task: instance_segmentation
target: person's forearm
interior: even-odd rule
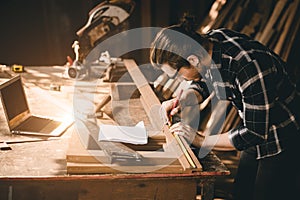
[[[222,150],[222,149],[226,150],[231,149],[235,149],[235,148],[230,141],[228,135],[228,133],[222,133],[224,134],[219,134],[211,136],[206,136],[204,141],[203,141],[201,146],[205,147],[206,148],[211,148],[218,149]]]

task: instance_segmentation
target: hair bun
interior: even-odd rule
[[[185,31],[190,32],[194,32],[196,29],[196,20],[195,16],[192,15],[188,13],[184,13],[183,18],[182,16],[181,22],[180,24]]]

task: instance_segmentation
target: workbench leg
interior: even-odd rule
[[[213,200],[214,198],[214,181],[204,181],[200,183],[201,191],[201,200]]]

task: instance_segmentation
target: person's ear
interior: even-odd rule
[[[192,54],[193,55],[191,55],[187,57],[187,61],[191,64],[189,65],[196,66],[199,64],[199,58],[196,56]]]

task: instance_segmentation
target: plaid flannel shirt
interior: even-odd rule
[[[237,32],[226,29],[217,29],[209,32],[207,35],[214,44],[211,67],[207,71],[204,77],[211,85],[219,99],[230,100],[238,109],[243,122],[241,126],[229,132],[229,136],[232,143],[238,150],[244,150],[255,145],[257,149],[257,159],[267,157],[278,154],[286,148],[286,141],[293,138],[293,135],[299,134],[299,114],[300,110],[299,105],[299,95],[296,90],[294,85],[290,82],[285,68],[285,64],[278,56],[265,46],[245,35]]]

